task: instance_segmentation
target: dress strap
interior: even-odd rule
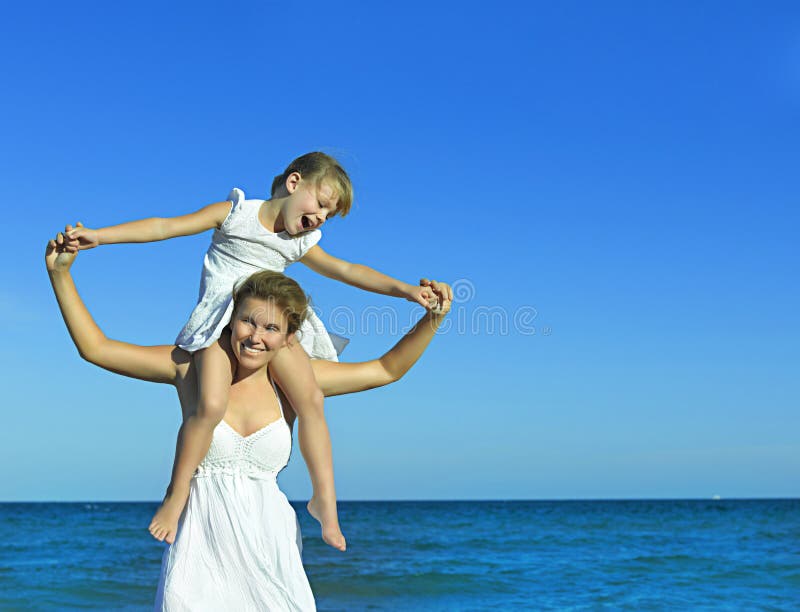
[[[281,415],[281,416],[285,421],[285,416],[281,399],[281,394],[277,386],[272,378],[268,373],[268,378],[271,385],[275,393]]]

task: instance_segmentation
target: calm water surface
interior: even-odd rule
[[[723,609],[800,610],[800,500],[493,502],[340,502],[340,516],[349,544],[344,555],[325,547],[311,518],[296,504],[305,537],[304,561],[320,610],[652,609]],[[145,610],[152,606],[163,547],[151,539],[145,529],[158,504],[152,503],[57,503],[49,504],[0,504],[0,610]]]

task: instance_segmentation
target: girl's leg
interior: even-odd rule
[[[207,348],[196,352],[193,356],[199,388],[197,410],[185,419],[179,432],[176,452],[171,481],[162,504],[152,519],[149,530],[156,539],[170,543],[174,542],[179,519],[189,495],[191,478],[208,451],[212,438],[214,429],[224,416],[227,408],[228,396],[232,380],[231,362],[228,354],[221,344],[229,340],[225,336]]]
[[[309,512],[321,523],[323,540],[333,547],[343,551],[346,547],[345,539],[339,527],[334,482],[332,455],[330,437],[323,409],[323,395],[316,382],[309,358],[299,343],[294,342],[290,346],[279,351],[270,363],[270,369],[276,381],[283,390],[297,415],[300,448],[307,465],[313,486],[313,496],[308,505]]]

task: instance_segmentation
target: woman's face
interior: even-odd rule
[[[275,304],[274,300],[266,300],[252,297],[248,297],[241,303],[231,319],[231,339],[232,349],[239,364],[250,370],[258,369],[266,366],[279,349],[285,346],[290,335],[287,332],[287,318],[282,308]]]

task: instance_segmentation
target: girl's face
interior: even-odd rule
[[[231,343],[233,352],[239,364],[249,370],[256,370],[267,366],[269,362],[279,349],[286,345],[292,334],[287,334],[287,318],[283,310],[272,300],[248,297],[240,305],[231,319]]]
[[[290,194],[283,208],[283,222],[284,228],[291,236],[320,227],[326,220],[336,210],[338,199],[334,189],[324,180],[319,186],[313,183],[302,180],[297,173],[293,173],[287,180],[287,188]]]

